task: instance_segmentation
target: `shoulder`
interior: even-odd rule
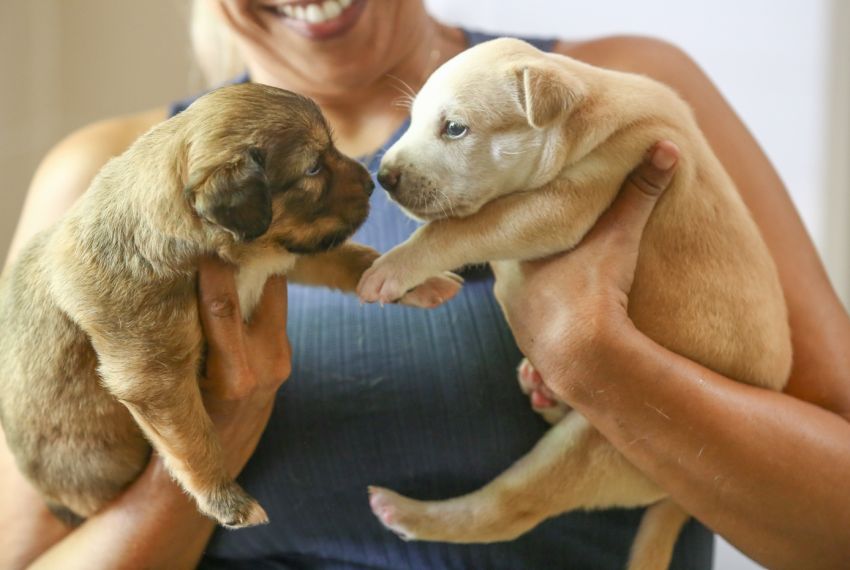
[[[38,182],[39,177],[60,173],[66,175],[75,173],[79,176],[91,170],[97,171],[108,159],[122,153],[135,139],[153,126],[166,118],[167,112],[165,108],[159,108],[136,114],[121,116],[96,122],[81,128],[67,136],[51,149],[39,165],[34,184]]]
[[[698,65],[684,50],[672,43],[652,37],[623,35],[603,37],[579,42],[560,41],[556,43],[553,51],[579,60],[589,64],[619,71],[644,75],[666,84],[676,90],[687,100],[699,96],[710,82],[706,75]]]
[[[120,154],[129,147],[136,138],[167,117],[168,112],[165,106],[140,113],[116,117],[91,124],[71,133],[52,148],[41,161],[32,180],[25,201],[23,210],[7,258],[7,262],[14,258],[25,242],[34,234],[51,225],[68,210],[85,191],[100,168],[111,158]]]

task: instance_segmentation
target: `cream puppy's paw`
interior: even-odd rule
[[[429,539],[427,530],[419,527],[434,523],[426,514],[426,505],[422,502],[407,498],[385,488],[369,486],[368,490],[370,506],[373,513],[387,529],[393,532],[405,541],[424,539]]]
[[[384,304],[393,303],[402,299],[406,293],[415,287],[424,283],[432,275],[440,273],[439,271],[426,271],[417,263],[422,261],[405,254],[403,247],[396,247],[376,260],[370,268],[363,273],[356,291],[361,301],[367,303],[373,303],[378,302]]]
[[[543,382],[541,376],[527,358],[524,358],[518,368],[518,382],[523,393],[529,396],[532,409],[551,425],[557,423],[567,415],[571,409],[568,405],[560,401]]]
[[[463,279],[459,276],[450,272],[444,272],[443,274],[428,278],[424,283],[415,287],[403,295],[399,301],[401,304],[421,308],[434,308],[441,305],[451,299],[461,290],[463,283]]]

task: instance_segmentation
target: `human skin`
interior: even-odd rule
[[[520,344],[556,394],[581,411],[628,457],[701,521],[768,567],[840,568],[846,564],[850,507],[837,475],[850,472],[850,325],[782,183],[750,134],[700,69],[676,47],[646,38],[618,37],[578,43],[560,42],[557,51],[595,65],[649,75],[673,87],[690,103],[701,126],[753,214],[776,261],[789,306],[796,360],[786,393],[768,394],[718,376],[653,344],[623,321],[626,291],[619,280],[633,270],[633,261],[615,255],[623,241],[599,241],[587,256],[601,257],[616,279],[573,282],[595,273],[568,270],[586,243],[569,255],[535,265],[536,276],[526,281],[527,312],[511,319]],[[351,36],[338,38],[334,48],[306,40],[282,27],[255,0],[222,0],[222,15],[239,37],[254,80],[299,91],[317,100],[335,131],[340,150],[359,156],[377,149],[406,119],[406,111],[392,104],[400,95],[397,78],[416,90],[433,69],[465,47],[462,33],[431,20],[420,1],[371,0]],[[108,554],[118,567],[194,567],[213,528],[179,492],[156,462],[120,500],[70,534],[45,510],[39,497],[14,467],[5,445],[0,451],[0,567],[20,567],[37,558],[37,567],[91,567]],[[102,164],[166,114],[165,108],[98,123],[69,136],[46,157],[33,180],[10,254],[13,259],[28,238],[60,217],[84,190]],[[246,412],[238,391],[216,416],[244,439],[258,438],[268,417]],[[562,303],[564,287],[591,292],[583,305],[595,326],[574,329],[570,308]],[[284,371],[278,348],[265,346],[257,335],[248,335],[241,351],[256,354],[245,364],[273,363]],[[579,332],[598,341],[578,362],[569,347]],[[273,400],[272,380],[261,370],[263,389],[251,392],[252,407]],[[241,385],[240,366],[208,374],[224,386]],[[214,291],[228,290],[226,271],[212,276]],[[744,424],[755,437],[740,440],[734,428]],[[228,438],[223,435],[225,450],[241,457]],[[641,210],[640,202],[626,201],[625,211]],[[222,360],[235,344],[221,343]],[[662,410],[669,420],[643,403]],[[167,512],[169,525],[160,524]]]

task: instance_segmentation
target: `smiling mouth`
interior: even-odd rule
[[[328,39],[342,35],[355,25],[363,11],[367,0],[308,0],[304,1],[282,2],[271,4],[266,4],[265,8],[270,12],[281,17],[284,24],[301,35],[313,39],[319,40]]]

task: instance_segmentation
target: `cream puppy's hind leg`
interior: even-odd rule
[[[571,410],[570,406],[558,400],[555,395],[548,390],[539,374],[528,359],[524,357],[517,370],[517,376],[521,391],[528,396],[532,409],[550,424],[556,424],[566,416]]]
[[[463,543],[484,543],[511,540],[530,530],[546,519],[570,510],[643,506],[660,500],[665,494],[628,462],[578,413],[572,412],[545,435],[532,451],[482,489],[454,499],[429,502],[413,500],[379,487],[370,487],[370,504],[373,511],[385,526],[407,540],[424,540]]]

